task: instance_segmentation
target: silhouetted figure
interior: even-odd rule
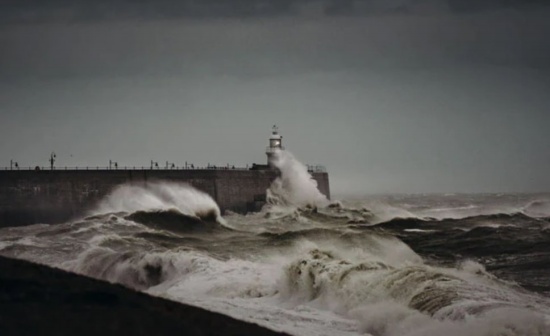
[[[54,168],[54,166],[56,155],[54,152],[52,152],[50,158],[49,162],[50,160],[51,170],[55,169]]]

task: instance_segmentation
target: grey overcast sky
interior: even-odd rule
[[[58,166],[106,166],[111,158],[123,166],[148,166],[151,160],[181,164],[187,161],[198,165],[263,163],[271,124],[279,124],[286,147],[305,163],[323,164],[329,169],[332,192],[339,194],[453,192],[550,191],[550,1],[509,0],[232,0],[90,1],[0,0],[0,166],[8,166],[11,158],[23,166],[47,165],[50,152],[58,153]]]

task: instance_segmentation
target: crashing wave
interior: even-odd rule
[[[280,171],[280,176],[275,179],[267,191],[267,203],[271,205],[303,207],[323,207],[329,204],[327,198],[317,189],[317,183],[312,177],[308,171],[306,166],[297,160],[290,152],[283,150],[278,150],[274,153],[272,163]]]
[[[151,228],[159,230],[164,230],[189,233],[211,233],[218,229],[225,229],[225,227],[220,225],[218,222],[217,214],[213,210],[207,213],[199,213],[198,216],[192,216],[186,215],[175,209],[171,209],[169,210],[137,211],[124,217],[124,219],[145,225]]]
[[[550,217],[550,200],[545,199],[547,200],[536,200],[531,202],[525,206],[522,210],[523,213],[532,217],[536,217],[545,218]]]
[[[117,213],[123,212],[130,214],[139,212],[162,211],[176,211],[184,215],[200,219],[213,220],[224,224],[224,220],[221,216],[220,209],[214,200],[207,194],[194,188],[190,185],[181,183],[150,182],[143,185],[123,185],[117,188],[103,200],[92,214]]]
[[[432,267],[423,264],[401,265],[394,265],[378,260],[353,261],[341,258],[333,252],[319,249],[312,249],[303,256],[293,262],[286,268],[282,294],[285,298],[299,304],[306,302],[317,307],[324,307],[358,319],[363,330],[374,335],[425,335],[438,334],[452,330],[470,330],[475,335],[547,335],[550,331],[550,326],[545,321],[544,315],[536,311],[545,310],[536,304],[536,297],[509,286],[485,271],[484,267],[472,261],[457,269],[447,269]]]

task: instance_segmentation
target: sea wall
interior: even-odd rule
[[[37,170],[12,170],[0,171],[0,226],[25,225],[35,223],[57,223],[84,216],[117,186],[128,183],[143,185],[149,182],[162,181],[187,183],[211,196],[218,204],[223,213],[228,210],[240,213],[258,210],[265,198],[265,191],[277,176],[274,170],[213,170],[209,169],[199,170],[147,170]],[[328,173],[317,172],[312,174],[321,192],[330,197]]]

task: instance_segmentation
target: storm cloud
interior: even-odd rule
[[[326,164],[336,193],[483,191],[547,191],[550,186],[550,140],[547,129],[550,124],[550,44],[549,6],[544,1],[444,1],[426,0],[358,1],[285,0],[189,1],[3,1],[0,17],[0,152],[6,162],[12,159],[25,166],[44,163],[52,149],[58,153],[60,165],[97,165],[114,158],[122,165],[147,165],[151,160],[242,165],[263,160],[264,143],[272,123],[279,123],[289,149],[306,162]]]
[[[353,0],[202,0],[169,0],[147,1],[117,0],[77,1],[63,0],[40,1],[34,0],[2,0],[2,10],[0,17],[6,22],[61,21],[138,19],[195,18],[246,18],[292,16],[363,16],[385,14],[429,13],[449,11],[459,13],[496,10],[505,8],[528,9],[547,5],[547,1],[539,0]]]

